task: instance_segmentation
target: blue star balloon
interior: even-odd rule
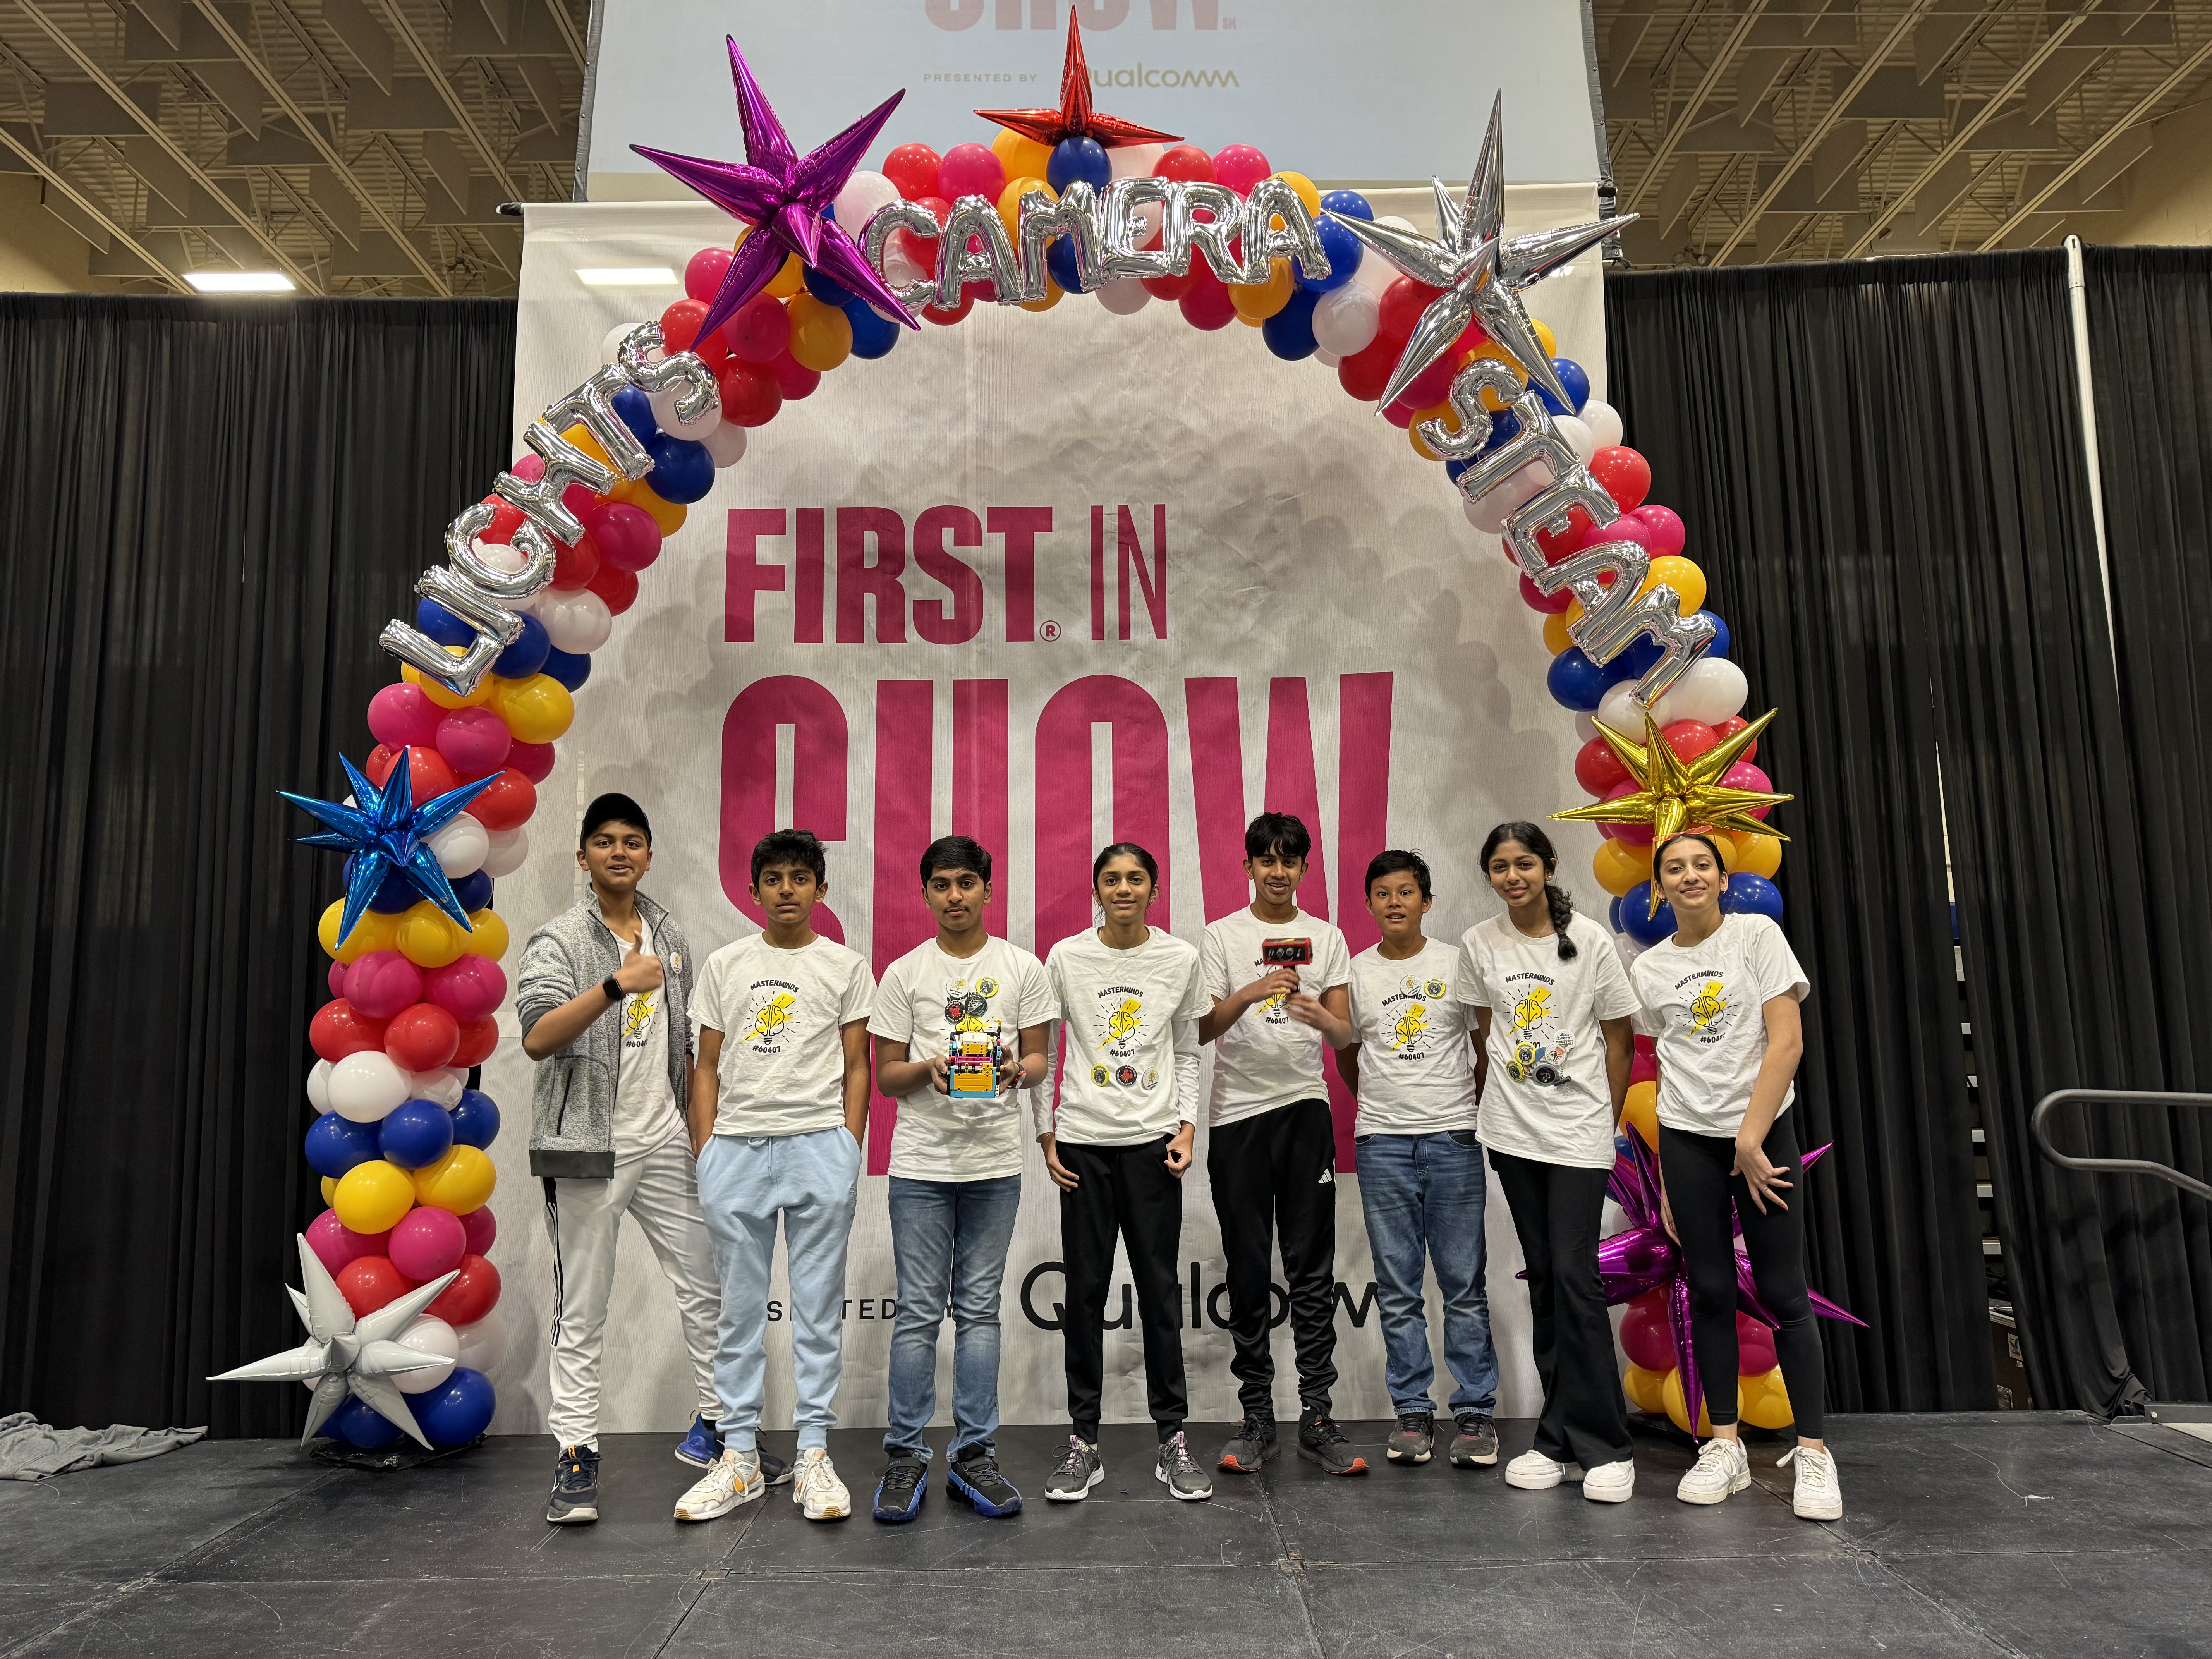
[[[451,821],[499,775],[495,773],[441,794],[418,808],[413,803],[410,770],[402,758],[380,791],[345,756],[339,757],[358,805],[350,806],[280,791],[283,797],[329,827],[325,832],[298,838],[302,844],[338,850],[355,854],[338,938],[347,938],[390,872],[398,872],[422,894],[467,931],[473,928],[428,839]]]

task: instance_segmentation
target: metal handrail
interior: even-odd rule
[[[2040,1152],[2053,1163],[2065,1168],[2094,1173],[2142,1176],[2166,1182],[2212,1202],[2212,1187],[2167,1165],[2145,1160],[2087,1158],[2062,1153],[2051,1145],[2045,1120],[2054,1107],[2069,1103],[2123,1102],[2130,1103],[2212,1108],[2212,1094],[2086,1089],[2066,1089],[2052,1091],[2039,1101],[2032,1113],[2031,1133]]]

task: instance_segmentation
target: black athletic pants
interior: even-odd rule
[[[1057,1142],[1057,1157],[1079,1184],[1060,1193],[1066,1292],[1062,1331],[1072,1431],[1088,1443],[1097,1443],[1102,1412],[1103,1319],[1118,1237],[1126,1244],[1140,1320],[1150,1411],[1163,1442],[1182,1429],[1188,1411],[1181,1337],[1182,1313],[1178,1259],[1182,1215],[1182,1181],[1166,1167],[1167,1139],[1163,1137],[1136,1146],[1094,1146]]]
[[[1711,1421],[1717,1426],[1735,1421],[1739,1357],[1735,1323],[1737,1286],[1730,1202],[1741,1226],[1759,1297],[1780,1323],[1774,1340],[1800,1437],[1823,1437],[1824,1376],[1822,1348],[1807,1291],[1803,1218],[1806,1190],[1791,1112],[1784,1112],[1763,1142],[1765,1157],[1793,1183],[1784,1194],[1789,1208],[1755,1206],[1742,1176],[1734,1175],[1735,1138],[1701,1135],[1661,1126],[1658,1156],[1690,1285],[1696,1356]]]
[[[1210,1130],[1207,1168],[1224,1250],[1234,1352],[1231,1365],[1244,1413],[1273,1418],[1273,1365],[1270,1347],[1273,1255],[1279,1243],[1286,1279],[1302,1411],[1328,1413],[1337,1371],[1334,1364],[1335,1295],[1334,1255],[1335,1221],[1334,1124],[1326,1099],[1302,1101]]]
[[[1586,1470],[1633,1456],[1597,1253],[1608,1170],[1544,1163],[1492,1149],[1489,1158],[1510,1207],[1524,1258],[1533,1327],[1533,1357],[1543,1390],[1543,1407],[1534,1438],[1534,1449],[1555,1461],[1577,1462]]]

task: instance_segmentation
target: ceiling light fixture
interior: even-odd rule
[[[281,293],[294,291],[295,284],[284,273],[275,271],[208,270],[185,273],[185,280],[196,290],[204,294]]]

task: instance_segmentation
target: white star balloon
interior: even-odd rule
[[[1386,408],[1476,319],[1565,409],[1572,405],[1519,298],[1521,292],[1638,216],[1633,214],[1503,240],[1504,188],[1501,93],[1493,104],[1487,131],[1463,201],[1456,203],[1440,180],[1432,180],[1439,228],[1435,240],[1391,225],[1331,214],[1339,222],[1411,279],[1443,291],[1425,311],[1397,362],[1379,403]]]
[[[422,1443],[430,1449],[395,1377],[451,1363],[442,1357],[408,1348],[394,1340],[453,1282],[459,1273],[452,1271],[358,1318],[304,1235],[297,1237],[305,1291],[286,1287],[310,1337],[299,1346],[212,1377],[210,1381],[299,1381],[314,1389],[301,1444],[305,1445],[350,1393]]]

